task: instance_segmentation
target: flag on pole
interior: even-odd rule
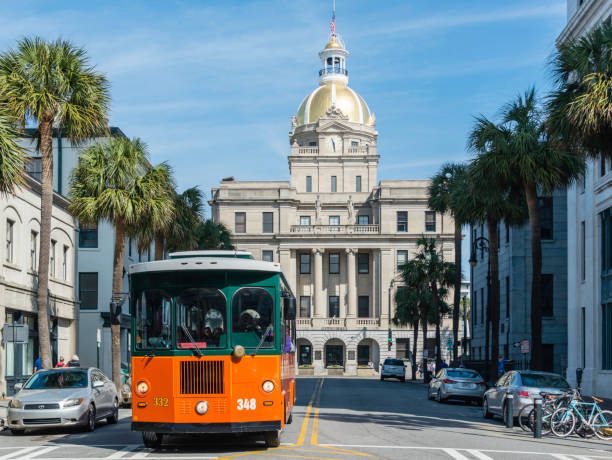
[[[335,36],[335,0],[333,0],[332,14],[332,18],[330,26],[331,28],[331,33],[334,38]]]

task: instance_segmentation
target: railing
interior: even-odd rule
[[[356,317],[348,318],[344,317],[340,318],[336,317],[331,318],[319,317],[313,317],[311,318],[297,318],[296,322],[299,329],[316,328],[336,328],[359,329],[363,329],[364,327],[371,328],[380,328],[383,326],[381,318],[354,318]]]
[[[338,66],[326,66],[326,67],[320,70],[319,71],[319,76],[321,76],[325,74],[337,74],[348,75],[348,71],[344,68],[342,68]]]
[[[355,323],[359,326],[379,326],[381,321],[377,318],[357,318]]]
[[[297,325],[300,326],[308,326],[312,325],[312,319],[310,318],[297,318],[296,321]]]
[[[352,146],[347,148],[347,154],[368,154],[369,152],[369,146],[365,145],[366,146]]]
[[[294,149],[294,153],[303,154],[318,154],[319,152],[319,147],[315,146],[309,146],[307,147],[298,147]]]
[[[349,233],[379,233],[379,225],[291,225],[291,233],[323,233],[327,234],[342,233],[344,234]]]

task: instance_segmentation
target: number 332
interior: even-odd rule
[[[255,410],[256,408],[256,400],[255,398],[249,399],[244,398],[246,399],[237,399],[237,410]]]

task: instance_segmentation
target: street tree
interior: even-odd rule
[[[454,220],[454,232],[455,266],[460,268],[455,271],[453,302],[453,360],[457,361],[458,355],[458,349],[457,345],[458,341],[459,316],[462,274],[461,265],[462,267],[462,227],[466,222],[461,220],[460,215],[454,212],[452,205],[457,199],[457,195],[461,195],[464,191],[466,187],[466,176],[467,166],[462,163],[445,163],[431,180],[431,184],[428,189],[429,198],[428,203],[429,208],[440,213],[450,213]]]
[[[7,113],[4,105],[0,102],[0,193],[12,193],[16,187],[23,185],[24,181],[24,171],[28,158],[25,152],[19,147],[15,141],[17,134],[15,127],[15,120],[10,117]]]
[[[552,132],[559,136],[574,153],[581,154],[596,158],[603,154],[606,158],[612,158],[612,25],[606,22],[583,36],[569,40],[561,44],[550,60],[550,66],[555,87],[547,99],[548,124]]]
[[[138,227],[151,220],[154,227],[162,227],[172,220],[174,213],[172,190],[168,189],[169,179],[169,169],[164,163],[152,167],[148,164],[146,146],[139,139],[131,140],[121,137],[110,137],[106,142],[99,142],[83,150],[71,178],[71,212],[83,223],[96,223],[100,220],[107,220],[115,226],[115,242],[113,262],[113,271],[112,294],[114,300],[120,301],[123,288],[125,241],[127,234],[135,234]],[[120,340],[120,326],[116,321],[111,324],[112,348],[112,380],[119,388],[121,359]],[[111,319],[115,313],[111,310]]]
[[[203,250],[228,249],[230,250],[234,248],[231,241],[231,232],[221,223],[216,223],[210,218],[199,224],[196,230],[196,236],[198,243],[196,248]]]
[[[531,237],[532,274],[530,306],[531,336],[532,344],[531,365],[534,370],[542,369],[541,353],[542,337],[541,273],[542,261],[540,211],[540,196],[551,194],[555,189],[566,186],[582,175],[584,170],[584,160],[567,149],[557,136],[553,136],[548,132],[545,118],[536,97],[535,89],[530,89],[503,107],[500,124],[483,123],[481,136],[470,140],[470,144],[474,151],[488,152],[480,157],[482,171],[488,171],[508,184],[518,182],[526,201]],[[492,138],[504,138],[505,142],[500,141],[497,148],[487,149]]]
[[[57,126],[74,146],[87,139],[98,135],[106,129],[107,123],[106,115],[109,105],[109,86],[106,77],[89,64],[85,50],[63,40],[48,41],[38,37],[21,39],[15,48],[0,54],[0,84],[3,94],[3,101],[10,115],[25,125],[26,121],[36,122],[36,148],[42,155],[40,243],[37,283],[38,337],[43,368],[52,367],[49,329],[48,296],[51,218],[53,191],[53,158],[52,149],[53,127]]]

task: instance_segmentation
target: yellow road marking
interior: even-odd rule
[[[366,453],[356,451],[348,449],[343,449],[331,446],[320,446],[323,447],[339,451],[339,454],[350,455],[364,456],[369,457],[373,457],[374,455]]]
[[[317,460],[338,460],[337,458],[319,457],[306,456],[296,455],[287,455],[272,453],[267,453],[263,452],[265,453],[258,453],[261,455],[270,455],[279,457],[296,458],[306,459]]]
[[[317,386],[316,385],[306,410],[306,414],[302,423],[299,436],[297,442],[293,446],[299,446],[303,445],[308,427],[309,420],[312,407],[314,401],[323,379],[321,379],[321,383]]]
[[[319,412],[319,408],[317,407],[314,414],[313,418],[313,422],[311,438],[310,444],[314,446],[318,446],[318,440]]]

